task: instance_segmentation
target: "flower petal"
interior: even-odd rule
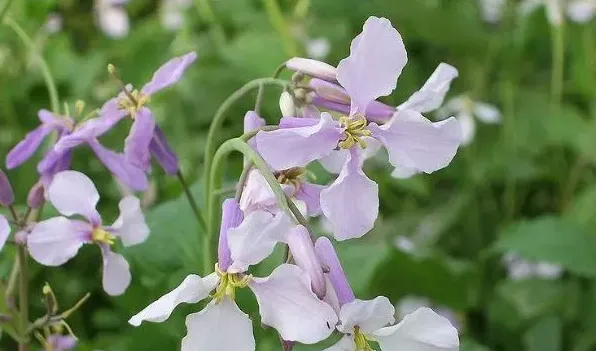
[[[106,133],[128,114],[126,111],[117,109],[110,114],[102,115],[99,117],[90,119],[83,123],[78,128],[68,135],[63,136],[56,144],[53,148],[57,151],[63,151],[72,148],[95,138],[97,138]]]
[[[303,73],[309,76],[319,78],[328,81],[332,82],[336,81],[336,68],[324,62],[316,60],[304,58],[297,57],[293,57],[286,62],[286,66],[288,69]]]
[[[33,155],[38,148],[45,137],[54,130],[53,128],[47,125],[42,124],[27,134],[24,139],[23,139],[9,151],[6,157],[6,167],[9,169],[14,169],[23,163]]]
[[[321,185],[308,183],[309,182],[301,182],[299,188],[295,195],[295,198],[302,201],[306,204],[308,216],[319,216],[322,212],[320,202],[320,193],[326,187]]]
[[[337,79],[350,95],[352,102],[352,114],[358,113],[364,114],[369,103],[379,97],[388,95],[395,89],[397,80],[407,61],[407,54],[401,37],[388,19],[370,16],[363,26],[363,31],[352,42],[350,50],[350,56],[340,62],[337,68]]]
[[[399,166],[398,166],[396,167],[395,167],[391,174],[392,177],[399,179],[407,179],[419,173],[419,171],[415,168],[411,168]]]
[[[277,203],[277,199],[275,195],[264,178],[258,170],[254,169],[249,172],[249,175],[244,187],[239,204],[242,211],[247,215],[255,211],[265,211],[273,213],[278,212],[279,206]]]
[[[218,265],[220,270],[227,271],[232,262],[231,254],[228,241],[228,231],[232,228],[238,227],[243,221],[244,214],[240,208],[238,202],[233,198],[227,198],[222,205],[222,216],[218,241]]]
[[[85,222],[76,220],[70,220],[64,217],[54,217],[47,220],[40,222],[34,226],[31,232],[27,237],[27,245],[30,253],[33,259],[42,264],[48,266],[58,266],[63,264],[75,256],[81,246],[85,243],[90,243],[90,233],[92,229],[91,225]]]
[[[150,233],[150,230],[145,221],[145,218],[141,208],[140,201],[136,196],[127,196],[119,202],[120,215],[112,226],[116,234],[121,238],[122,242],[125,247],[136,245],[145,241]]]
[[[485,123],[492,124],[500,123],[502,118],[500,111],[493,105],[485,103],[480,102],[476,102],[473,106],[473,111],[476,117],[481,121]]]
[[[297,266],[286,264],[282,264],[274,270],[268,278],[254,278],[249,285],[257,299],[262,322],[276,329],[284,340],[301,342],[307,344],[313,344],[326,338],[332,333],[337,322],[337,316],[332,307],[317,298],[311,290],[311,283],[309,277]]]
[[[124,152],[128,162],[144,170],[148,170],[150,167],[150,154],[149,147],[154,135],[155,123],[151,111],[147,108],[142,108],[136,115],[135,119],[128,136],[125,140]]]
[[[476,123],[474,119],[470,114],[465,113],[461,113],[457,115],[457,119],[459,123],[461,131],[461,135],[462,145],[469,145],[473,139],[475,135]]]
[[[224,298],[221,302],[216,303],[212,301],[200,312],[188,315],[186,319],[187,334],[182,341],[181,351],[211,351],[216,350],[255,351],[255,342],[253,334],[252,323],[248,315],[242,312],[238,307],[234,301],[228,298]]]
[[[292,228],[286,236],[286,240],[290,251],[295,262],[310,278],[312,290],[321,300],[326,296],[326,283],[322,267],[315,253],[313,243],[308,229],[301,225],[297,225]]]
[[[156,322],[162,322],[169,318],[174,309],[181,303],[196,303],[208,297],[210,292],[218,285],[219,278],[215,272],[203,278],[195,274],[188,275],[180,285],[168,293],[152,303],[144,309],[129,319],[128,323],[134,326],[139,326],[143,321]]]
[[[336,174],[340,173],[344,166],[348,161],[350,152],[346,149],[341,148],[338,150],[333,150],[330,154],[325,157],[320,159],[319,162],[328,172]]]
[[[317,256],[322,264],[328,269],[326,275],[334,289],[339,304],[343,305],[355,300],[355,297],[335,250],[330,240],[326,237],[319,237],[315,243],[315,249]]]
[[[373,334],[378,341],[382,351],[391,351],[399,349],[414,351],[455,351],[459,349],[459,340],[457,331],[448,320],[428,308],[421,308],[407,316],[397,325],[380,329]]]
[[[395,310],[389,299],[383,296],[379,296],[372,300],[361,300],[357,299],[342,306],[339,316],[340,322],[340,326],[338,326],[338,330],[344,333],[351,333],[357,325],[365,334],[369,334],[379,329],[395,322],[394,314]]]
[[[123,256],[112,251],[110,249],[107,245],[101,245],[103,260],[103,266],[102,283],[104,290],[108,294],[112,296],[117,296],[123,294],[130,284],[131,280],[131,276],[129,264]]]
[[[259,263],[273,252],[275,245],[279,242],[284,241],[285,234],[294,226],[291,219],[286,215],[282,213],[275,216],[268,212],[264,211],[257,211],[249,214],[239,226],[228,230],[228,243],[230,250],[232,261],[232,265],[228,268],[228,272],[234,273],[245,272],[249,266]]]
[[[66,216],[71,216],[77,214],[84,216],[91,222],[97,225],[100,221],[100,217],[96,209],[96,206],[99,200],[99,194],[91,179],[81,172],[75,171],[63,171],[56,174],[48,190],[48,197],[53,206],[62,214]]]
[[[322,113],[320,119],[316,125],[293,128],[282,128],[274,131],[264,132],[259,132],[256,137],[258,150],[266,161],[276,170],[280,170],[304,166],[312,161],[319,159],[329,154],[333,149],[337,147],[337,143],[342,139],[343,132],[336,121],[334,121],[331,115],[327,113]]]
[[[197,56],[196,52],[191,52],[182,56],[176,57],[168,61],[157,70],[153,76],[151,81],[142,88],[143,93],[151,95],[158,91],[170,86],[179,81],[187,68],[196,60]]]
[[[431,75],[421,89],[416,92],[405,102],[398,107],[398,109],[410,109],[421,113],[425,113],[433,111],[439,108],[442,104],[451,84],[452,80],[458,77],[458,70],[454,67],[445,63],[440,63],[439,65]]]
[[[355,342],[354,341],[353,336],[349,336],[347,335],[343,337],[338,341],[338,342],[330,347],[322,351],[357,351]]]
[[[0,215],[0,250],[2,250],[10,234],[11,230],[11,229],[10,225],[8,221],[4,216]]]
[[[390,163],[397,167],[415,168],[426,173],[430,173],[445,167],[451,162],[460,144],[461,138],[459,124],[455,118],[450,118],[441,122],[433,123],[416,111],[408,110],[401,110],[386,124],[380,127],[373,123],[368,126],[374,137],[380,140],[388,150]]]
[[[378,185],[367,177],[362,170],[362,158],[357,148],[350,149],[350,157],[335,182],[321,192],[321,207],[324,214],[329,220],[333,228],[334,237],[338,240],[342,240],[361,237],[373,228],[375,220],[378,216],[379,199],[378,198]]]
[[[156,125],[154,130],[154,134],[152,138],[149,146],[149,150],[151,154],[162,168],[167,174],[172,176],[176,174],[179,170],[179,161],[177,156],[173,149],[170,146],[162,130]]]
[[[90,140],[88,144],[97,157],[114,176],[125,185],[135,191],[145,191],[149,187],[147,176],[143,170],[129,163],[123,154],[117,153],[104,147],[96,140]]]

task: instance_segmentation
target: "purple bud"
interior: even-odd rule
[[[328,269],[327,275],[331,283],[335,290],[340,306],[353,301],[355,297],[344,272],[335,250],[329,239],[325,237],[320,237],[315,244],[315,249],[317,256],[322,264]]]
[[[304,226],[298,225],[291,230],[287,237],[287,243],[294,259],[294,260],[299,267],[309,275],[313,292],[321,299],[325,298],[326,292],[326,283],[321,265],[315,253],[313,245],[309,232]]]
[[[33,209],[37,209],[40,208],[43,203],[45,199],[44,196],[44,188],[43,183],[42,181],[38,181],[30,190],[27,197],[27,203],[29,207]]]
[[[380,123],[387,123],[389,120],[396,111],[397,110],[393,107],[382,103],[378,101],[374,100],[367,106],[366,113],[366,117],[368,121]],[[351,107],[349,103],[347,104],[337,102],[326,99],[315,94],[312,98],[313,105],[321,108],[339,112],[349,116]]]
[[[290,59],[286,63],[286,67],[291,70],[303,73],[309,76],[319,78],[327,81],[334,82],[336,81],[336,68],[324,62],[310,59],[295,57]]]
[[[0,169],[0,205],[7,206],[11,206],[14,201],[14,193],[11,185],[5,173]]]
[[[351,100],[349,95],[344,88],[336,84],[335,84],[319,79],[314,78],[309,82],[309,86],[314,89],[315,93],[320,97],[327,100],[334,102],[350,105]]]
[[[219,270],[226,271],[232,262],[231,257],[230,248],[229,250],[227,235],[229,230],[238,226],[243,222],[243,213],[239,206],[238,202],[234,199],[231,198],[224,201],[222,207],[222,218],[219,237],[218,248],[218,258]]]
[[[244,119],[244,133],[245,133],[261,128],[266,125],[266,123],[265,119],[261,118],[255,111],[249,111],[245,114]]]
[[[165,134],[163,132],[157,125],[155,128],[153,137],[149,146],[149,149],[152,155],[158,163],[164,170],[167,174],[171,176],[175,175],[179,170],[179,161],[177,156],[166,140]]]
[[[27,237],[29,233],[27,230],[20,230],[15,233],[14,238],[15,242],[19,245],[23,245],[22,246],[26,245],[27,241]]]
[[[284,339],[281,340],[282,344],[282,350],[285,351],[292,351],[294,346],[297,343],[293,341],[282,340]]]

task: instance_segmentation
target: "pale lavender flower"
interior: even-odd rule
[[[14,194],[13,189],[8,178],[4,172],[0,168],[0,205],[5,206],[11,206],[14,201]]]
[[[327,57],[330,51],[331,47],[330,43],[328,39],[324,37],[320,37],[318,38],[308,39],[305,44],[307,53],[309,57],[319,60],[324,59]]]
[[[592,20],[596,15],[596,0],[570,0],[567,6],[567,13],[570,19],[575,22],[580,23],[586,23]]]
[[[4,216],[0,215],[0,252],[8,240],[11,230],[11,229],[10,225],[8,221]]]
[[[27,198],[27,205],[32,209],[37,209],[41,207],[45,200],[45,193],[44,186],[42,181],[38,181],[37,183],[33,185],[33,186],[28,193]]]
[[[479,0],[479,4],[483,20],[489,23],[493,24],[497,23],[502,19],[506,4],[506,0]]]
[[[124,151],[127,159],[130,163],[146,171],[150,169],[150,159],[152,154],[168,174],[175,174],[178,169],[178,161],[174,153],[168,145],[163,134],[156,126],[151,110],[146,106],[153,94],[174,84],[181,79],[183,74],[190,64],[194,62],[197,57],[196,53],[192,52],[185,55],[172,59],[160,67],[153,76],[151,81],[143,86],[141,90],[133,90],[131,86],[125,86],[126,91],[121,92],[118,96],[107,101],[100,110],[100,117],[88,120],[69,135],[62,138],[56,145],[54,149],[58,151],[73,147],[90,139],[96,138],[107,132],[122,119],[129,116],[134,120],[128,136],[125,141]]]
[[[521,16],[528,16],[539,8],[544,6],[547,18],[550,24],[555,26],[559,26],[563,24],[564,20],[562,0],[522,0],[518,6],[518,10]]]
[[[103,288],[109,295],[121,295],[130,284],[131,276],[128,263],[123,256],[112,251],[111,247],[119,237],[125,247],[136,245],[145,241],[149,234],[149,230],[140,207],[140,201],[134,196],[125,197],[119,202],[120,216],[111,226],[104,226],[96,207],[99,200],[99,195],[92,181],[85,175],[76,171],[64,171],[56,174],[48,189],[48,198],[50,202],[63,216],[54,217],[36,224],[27,238],[27,246],[32,257],[38,262],[47,266],[60,266],[75,256],[82,245],[87,244],[95,244],[100,247],[103,258]],[[85,220],[66,218],[81,215]]]
[[[337,320],[336,312],[312,292],[309,275],[302,271],[298,266],[287,264],[280,265],[266,278],[257,278],[247,274],[249,266],[257,264],[271,254],[277,242],[284,240],[290,219],[283,215],[274,217],[267,212],[255,212],[247,216],[240,226],[232,228],[237,218],[238,205],[233,206],[228,203],[224,205],[224,211],[232,212],[224,217],[226,223],[222,223],[222,231],[228,228],[226,235],[220,235],[220,247],[226,246],[225,239],[230,250],[218,250],[225,255],[219,257],[220,264],[216,266],[215,272],[203,278],[193,274],[186,277],[182,284],[147,307],[129,320],[130,325],[139,326],[143,321],[162,322],[169,317],[177,305],[184,303],[196,303],[211,296],[213,298],[202,311],[189,315],[186,320],[187,334],[182,341],[182,351],[225,350],[251,351],[255,350],[255,342],[252,330],[252,323],[248,316],[239,309],[234,300],[236,289],[249,287],[256,296],[262,323],[276,329],[284,340],[311,344],[321,341],[330,335]],[[223,262],[230,263],[226,270],[222,270]]]
[[[525,260],[515,253],[508,253],[503,256],[502,261],[506,267],[508,277],[512,280],[521,280],[533,278],[537,278],[549,280],[555,280],[560,278],[564,272],[563,268],[559,264],[544,261],[534,262]]]
[[[185,22],[185,12],[192,4],[192,0],[162,0],[161,5],[160,17],[162,26],[166,29],[171,31],[175,31],[180,29],[184,26]]]
[[[8,153],[6,159],[6,168],[11,169],[16,168],[30,158],[40,146],[43,140],[52,132],[58,132],[58,144],[64,138],[69,137],[75,128],[75,121],[67,116],[58,116],[46,110],[40,110],[38,115],[41,125],[29,133],[14,147]],[[85,143],[92,149],[96,156],[106,167],[113,174],[126,185],[135,190],[144,190],[148,187],[147,177],[142,170],[128,162],[123,155],[107,149],[100,144],[95,138],[91,137],[81,140],[79,144]],[[41,177],[43,184],[47,187],[56,173],[70,169],[72,154],[72,147],[65,147],[59,150],[50,149],[39,163],[37,169]]]
[[[378,215],[378,186],[363,173],[362,166],[364,159],[362,149],[366,148],[368,136],[377,139],[388,150],[390,163],[395,166],[430,173],[447,166],[454,156],[460,143],[459,126],[455,117],[433,124],[418,112],[436,105],[435,95],[423,93],[436,83],[425,86],[417,96],[432,96],[431,100],[414,97],[405,103],[406,107],[400,108],[386,124],[379,125],[366,119],[366,111],[371,102],[381,96],[388,95],[396,87],[396,81],[407,61],[406,53],[401,37],[388,20],[383,18],[370,17],[364,25],[363,32],[356,37],[352,43],[350,56],[339,63],[337,70],[337,79],[350,98],[350,115],[335,121],[329,113],[322,113],[320,119],[298,118],[281,118],[280,129],[269,132],[260,132],[256,137],[258,151],[273,168],[279,170],[301,167],[313,161],[325,158],[340,150],[345,161],[337,180],[321,192],[321,210],[333,225],[335,237],[339,240],[360,237],[371,230]],[[438,94],[444,94],[445,89],[439,84]]]
[[[77,341],[74,336],[69,335],[51,334],[47,339],[46,351],[67,351],[72,350],[76,347]]]
[[[459,339],[457,331],[446,318],[439,315],[429,308],[421,308],[405,316],[400,323],[395,324],[395,308],[386,297],[380,296],[372,300],[360,300],[355,298],[340,264],[332,245],[327,238],[319,238],[316,243],[316,250],[321,262],[330,270],[326,275],[335,291],[340,303],[338,331],[344,335],[340,341],[324,351],[345,351],[372,350],[369,341],[377,341],[382,351],[391,351],[403,349],[410,351],[456,351],[459,347]]]
[[[448,100],[443,107],[437,111],[438,118],[445,118],[449,116],[455,116],[458,120],[461,127],[462,141],[462,145],[467,145],[474,139],[476,127],[475,119],[487,124],[497,124],[501,123],[502,119],[501,113],[496,106],[488,103],[473,100],[469,97],[465,95],[461,95]]]
[[[95,5],[95,11],[98,24],[102,31],[109,37],[117,39],[127,36],[129,32],[130,23],[128,15],[124,7],[128,0],[96,0]]]

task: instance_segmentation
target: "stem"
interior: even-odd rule
[[[206,199],[205,203],[209,203],[212,189],[209,187],[209,183],[208,181],[213,163],[213,158],[215,153],[216,133],[221,127],[225,118],[226,113],[232,106],[235,102],[253,89],[263,85],[278,85],[285,89],[288,83],[283,80],[272,78],[261,78],[249,82],[229,96],[222,104],[217,111],[210,126],[206,141],[204,159],[204,168],[203,179],[206,185],[206,190],[205,195]]]
[[[505,116],[504,121],[504,140],[507,153],[511,156],[515,143],[515,85],[511,78],[507,78],[505,82],[503,82],[502,95]],[[513,217],[515,213],[516,201],[516,181],[511,171],[506,176],[506,184],[503,199],[505,210],[505,224],[507,224]]]
[[[1,8],[0,9],[0,22],[6,14],[12,3],[12,0],[5,0]]]
[[[258,89],[257,96],[255,103],[255,107],[254,110],[257,115],[260,115],[260,111],[262,103],[264,92],[264,85],[262,84],[260,84]]]
[[[29,35],[13,20],[10,17],[6,17],[3,22],[10,27],[17,35],[23,43],[34,55],[39,62],[39,65],[42,72],[49,95],[51,103],[52,112],[58,114],[60,110],[58,93],[55,82],[48,65],[44,58],[37,50],[35,44]]]
[[[248,161],[244,167],[239,179],[235,194],[235,199],[238,203],[239,202],[245,185],[251,170],[252,170],[252,163]]]
[[[27,256],[27,252],[24,246],[19,246],[18,251],[18,257],[20,269],[19,288],[19,296],[20,324],[21,335],[27,335],[28,327],[29,312],[28,311],[29,307],[28,302],[28,273]],[[28,342],[19,342],[19,351],[27,351],[28,347]]]
[[[20,269],[19,266],[19,262],[18,257],[16,258],[14,262],[11,271],[6,291],[6,298],[11,298],[14,292],[18,278]]]
[[[292,35],[289,27],[285,19],[277,0],[262,0],[270,22],[278,33],[283,43],[286,54],[291,57],[299,55],[299,51],[295,41]]]
[[[206,223],[204,218],[198,207],[197,203],[187,183],[180,170],[176,174],[178,179],[182,186],[186,197],[187,197],[188,201],[196,219],[197,219],[202,230],[204,233],[206,230]]]
[[[560,25],[552,25],[551,27],[552,53],[551,90],[551,101],[554,107],[559,108],[561,103],[564,74],[564,57],[565,53],[564,32],[564,28],[562,24]]]

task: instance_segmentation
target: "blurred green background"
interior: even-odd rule
[[[470,0],[153,0],[131,0],[119,7],[106,1],[46,0],[15,0],[7,13],[34,39],[35,51],[27,49],[7,24],[0,26],[0,157],[38,124],[37,111],[51,106],[36,54],[44,56],[57,83],[62,104],[84,99],[91,111],[118,91],[118,84],[107,75],[106,64],[115,64],[124,80],[141,86],[159,65],[172,57],[195,49],[199,57],[180,83],[152,99],[151,105],[158,121],[181,160],[182,170],[199,196],[205,136],[213,114],[227,96],[251,79],[270,76],[278,65],[291,56],[313,56],[335,65],[349,53],[349,44],[369,15],[388,17],[403,37],[410,58],[393,95],[383,100],[396,106],[419,88],[442,60],[459,68],[460,76],[452,85],[449,97],[464,94],[472,99],[493,104],[502,112],[502,124],[477,124],[475,140],[461,149],[450,166],[432,175],[419,175],[406,180],[392,178],[385,155],[367,162],[367,174],[380,185],[381,213],[375,229],[363,238],[337,245],[355,292],[362,300],[385,294],[398,306],[407,297],[421,297],[434,307],[450,310],[459,324],[463,350],[596,351],[596,49],[595,23],[568,23],[563,27],[563,74],[561,99],[552,96],[551,76],[555,65],[553,33],[542,8],[523,20],[516,14],[516,1],[509,1],[500,21],[491,24],[483,20],[480,1]],[[124,251],[132,267],[133,284],[123,296],[110,298],[101,290],[99,250],[86,246],[77,257],[61,268],[44,268],[32,262],[32,316],[44,315],[41,287],[49,281],[63,307],[70,306],[89,290],[92,298],[68,321],[81,341],[77,350],[121,351],[177,350],[185,332],[184,317],[188,312],[200,310],[198,305],[180,307],[167,322],[134,328],[126,324],[129,317],[179,283],[188,274],[200,271],[200,234],[177,181],[155,167],[150,191],[142,195],[152,232],[148,242]],[[87,149],[77,149],[73,167],[92,176],[102,195],[100,206],[106,223],[116,218],[121,188]],[[260,328],[254,299],[240,294],[241,307],[256,318],[257,350],[280,350],[279,342],[273,330]],[[244,112],[254,107],[254,94],[234,106],[219,136],[222,140],[241,134]],[[34,159],[9,174],[21,205],[37,177]],[[261,114],[272,124],[279,119],[279,90],[268,88]],[[122,125],[101,140],[107,147],[120,150],[129,125]],[[0,255],[0,275],[6,278],[15,253],[11,246]],[[243,167],[239,158],[230,162],[226,176],[231,186]],[[282,253],[278,253],[256,269],[255,275],[270,271]],[[6,335],[0,340],[0,350],[17,349]],[[315,167],[319,184],[331,178]],[[322,350],[322,345],[313,347],[297,346],[295,350]],[[123,26],[123,15],[129,18],[128,30]]]

